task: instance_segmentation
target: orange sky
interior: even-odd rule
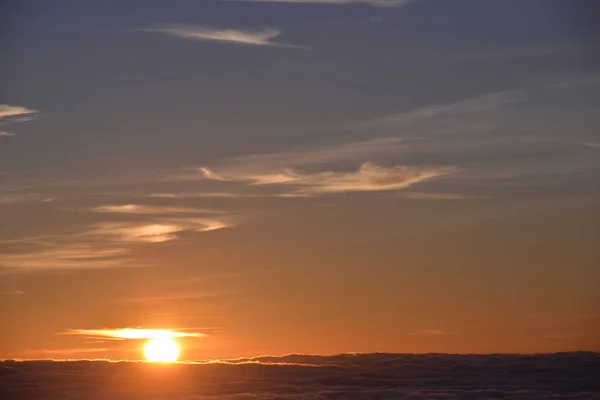
[[[130,328],[174,330],[189,335],[180,338],[183,360],[295,353],[388,352],[448,352],[452,353],[545,352],[600,349],[599,239],[600,213],[600,93],[596,29],[590,29],[589,13],[561,2],[529,2],[517,11],[513,2],[413,1],[386,8],[368,1],[361,4],[286,4],[274,2],[156,2],[107,0],[100,2],[15,2],[6,8],[7,22],[0,47],[8,63],[1,76],[0,124],[0,358],[68,358],[141,359],[145,338],[119,340],[96,333]]]

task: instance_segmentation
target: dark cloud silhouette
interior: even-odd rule
[[[463,400],[492,399],[518,400],[529,399],[600,399],[600,383],[595,378],[600,375],[600,353],[558,353],[545,355],[467,355],[349,354],[329,356],[291,355],[280,357],[271,356],[223,361],[160,365],[137,362],[81,361],[58,362],[52,361],[0,362],[0,398],[7,400],[16,399],[165,399],[198,400],[212,399],[241,400],[313,400],[327,400],[350,399],[354,400],[431,399]]]

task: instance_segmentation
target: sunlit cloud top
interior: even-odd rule
[[[65,332],[63,334],[110,338],[123,339],[145,339],[168,338],[199,337],[206,336],[201,333],[194,333],[180,332],[171,330],[159,329],[147,329],[125,328],[120,329],[72,329]]]

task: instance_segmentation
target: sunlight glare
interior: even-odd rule
[[[177,361],[180,351],[179,346],[173,338],[163,337],[155,338],[148,341],[144,349],[146,359],[151,362],[163,362],[168,363]]]

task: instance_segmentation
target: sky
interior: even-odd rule
[[[181,342],[183,360],[290,354],[333,354],[351,352],[446,353],[529,353],[600,349],[600,250],[600,30],[595,23],[598,5],[592,0],[114,0],[87,2],[76,0],[11,0],[0,6],[0,259],[0,359],[79,358],[140,359],[140,341],[152,336],[149,330],[167,329]]]

